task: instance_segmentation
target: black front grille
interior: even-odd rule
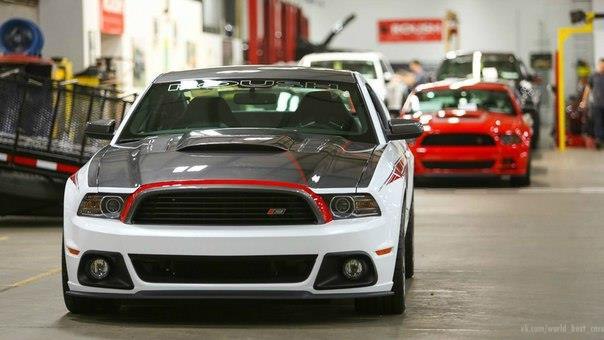
[[[495,161],[490,160],[486,161],[423,161],[422,163],[426,168],[431,169],[487,169],[493,167]]]
[[[198,225],[264,225],[287,224],[317,224],[317,218],[307,199],[295,193],[281,192],[247,191],[234,190],[218,191],[198,189],[196,190],[179,190],[164,192],[151,193],[144,196],[136,207],[131,222],[137,224],[175,224]]]
[[[188,283],[192,284],[213,283],[290,283],[301,282],[307,279],[315,263],[317,255],[290,255],[268,256],[197,256],[151,255],[129,254],[130,258],[137,274],[142,281],[156,283]]]
[[[491,136],[484,134],[433,134],[425,137],[421,143],[422,146],[491,146],[495,145],[495,141]]]

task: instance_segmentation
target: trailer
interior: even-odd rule
[[[134,100],[136,95],[123,95],[115,90],[84,86],[68,82],[59,82],[46,78],[40,78],[19,71],[0,73],[0,215],[61,215],[63,188],[67,178],[78,170],[93,154],[105,145],[106,141],[88,139],[84,133],[86,123],[91,120],[102,119],[114,119],[119,122]]]

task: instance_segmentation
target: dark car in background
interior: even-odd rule
[[[536,148],[538,144],[540,132],[540,122],[541,92],[537,84],[539,79],[535,74],[531,73],[524,63],[518,57],[511,53],[473,51],[460,53],[456,52],[448,54],[446,58],[440,65],[437,70],[436,76],[437,80],[442,80],[454,78],[474,78],[504,81],[510,83],[517,91],[522,104],[522,108],[524,112],[530,114],[533,121],[533,134],[531,142],[531,147]]]

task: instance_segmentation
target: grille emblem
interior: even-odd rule
[[[271,215],[284,215],[286,211],[286,209],[284,208],[270,208],[269,210],[268,208],[267,215],[273,216]]]

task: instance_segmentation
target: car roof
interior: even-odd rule
[[[479,52],[484,56],[495,56],[508,57],[512,57],[516,58],[515,54],[511,52],[504,52],[498,51],[500,52],[490,51],[483,51],[477,50],[475,51],[458,51],[450,52],[447,57],[446,59],[453,59],[456,57],[463,57],[472,56],[474,53]]]
[[[305,55],[302,59],[323,60],[371,60],[383,58],[383,54],[376,52],[328,52],[326,53],[313,53]]]
[[[418,86],[415,90],[415,92],[434,90],[461,89],[491,90],[506,91],[510,89],[510,87],[508,84],[501,82],[479,81],[472,79],[463,79],[461,80],[445,80],[432,83],[423,84]]]
[[[156,78],[152,83],[162,83],[179,81],[189,79],[213,78],[218,79],[275,79],[329,81],[355,83],[354,72],[342,70],[337,70],[318,68],[313,68],[295,65],[296,66],[254,65],[245,65],[241,66],[229,66],[199,69],[164,73]]]

